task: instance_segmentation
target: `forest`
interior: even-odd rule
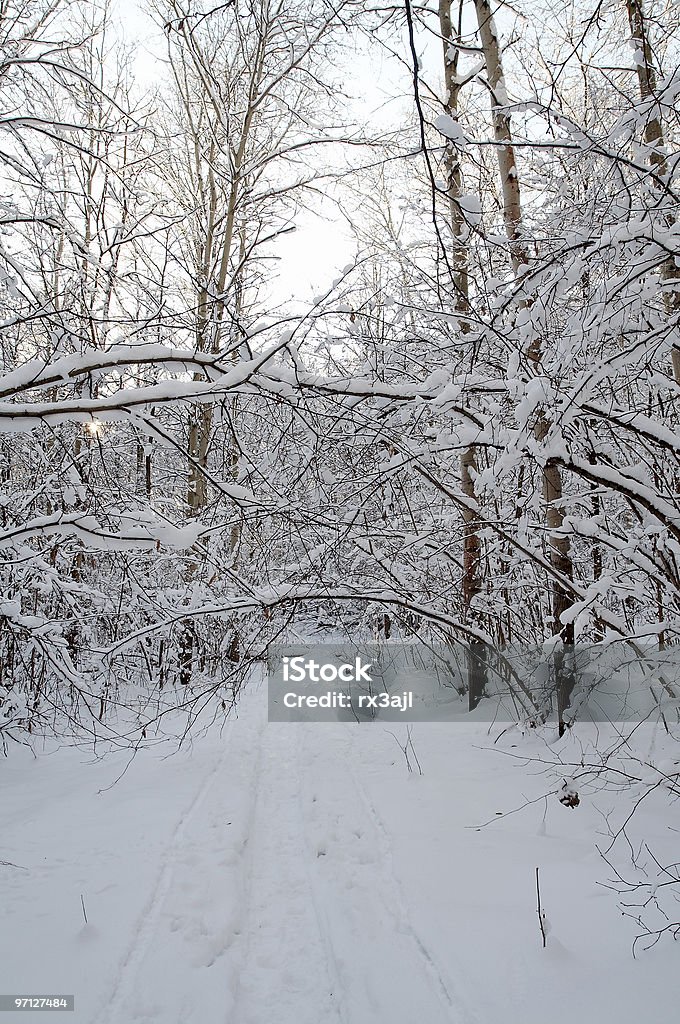
[[[680,8],[670,0],[2,0],[0,6],[0,745],[20,823],[29,761],[48,750],[95,757],[98,787],[176,739],[180,758],[204,735],[227,727],[245,780],[288,763],[284,736],[304,736],[299,787],[271,774],[273,835],[258,845],[264,881],[273,878],[265,844],[293,827],[284,816],[317,772],[341,809],[340,839],[374,830],[374,854],[383,865],[399,832],[374,817],[397,806],[396,779],[358,800],[339,771],[348,758],[361,778],[389,760],[402,785],[433,785],[421,808],[412,788],[404,797],[427,839],[439,817],[449,754],[465,778],[470,733],[493,750],[503,780],[517,758],[532,775],[487,806],[483,783],[465,806],[465,827],[491,820],[501,845],[506,814],[556,795],[560,821],[583,821],[596,794],[605,800],[579,834],[614,917],[601,927],[625,947],[619,979],[645,949],[647,1019],[670,1024],[679,992],[668,967],[680,930],[680,858],[677,851],[680,738],[680,402]],[[470,712],[483,707],[499,673],[512,692],[512,712],[496,723],[417,725],[396,737],[376,723],[254,727],[247,712],[280,644],[454,651],[463,659],[457,694]],[[455,1000],[415,910],[402,930],[404,964],[420,956],[424,994],[357,996],[339,957],[333,991],[344,991],[340,1010],[309,990],[274,1011],[250,978],[225,1018],[216,994],[189,1009],[180,982],[174,1012],[132,1007],[132,983],[123,978],[98,1022],[231,1020],[231,1024],[493,1022],[502,1007]],[[594,727],[576,697],[575,652],[620,659],[645,701],[629,720]],[[335,947],[381,916],[367,882],[364,924],[342,925],[340,896],[314,875],[314,907],[332,906],[325,940]],[[544,706],[509,660],[512,651],[541,653],[559,678],[552,705]],[[550,950],[534,852],[525,863],[531,934]],[[404,879],[381,876],[385,904],[422,907]],[[31,857],[0,839],[0,871],[28,886],[15,863]],[[601,1020],[616,981],[585,1012],[567,1000],[564,1019]],[[625,980],[613,1021],[641,1019]],[[506,1024],[547,1019],[518,996]],[[276,951],[291,917],[257,931]],[[263,767],[247,760],[266,734],[272,747]],[[142,971],[151,941],[120,962]],[[75,887],[73,905],[88,929],[87,894]],[[328,852],[328,839],[314,847],[313,871]],[[210,765],[220,740],[206,739],[203,756]],[[512,915],[497,907],[504,942]],[[166,771],[181,792],[180,760]],[[342,827],[360,812],[373,823]],[[147,921],[164,913],[154,895]],[[564,959],[553,984],[575,965]]]

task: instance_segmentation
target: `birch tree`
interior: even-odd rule
[[[657,77],[643,0],[625,0],[640,96],[646,108],[644,122],[644,137],[649,150],[649,160],[655,174],[660,203],[665,205],[664,193],[668,179],[668,171],[662,122],[663,99],[658,95]],[[670,254],[662,263],[660,274],[667,311],[672,316],[680,310],[680,290],[677,285],[679,273],[675,258]],[[671,355],[673,372],[676,384],[680,384],[680,347],[677,343],[673,346]],[[670,227],[674,223],[672,215],[667,215],[666,222]]]
[[[522,213],[519,177],[514,149],[507,94],[497,30],[488,0],[474,0],[480,39],[485,61],[492,106],[492,118],[503,200],[503,216],[513,270],[517,276],[529,265],[529,259],[522,233]],[[551,562],[556,572],[552,587],[552,632],[563,636],[567,643],[573,644],[574,638],[573,623],[563,620],[563,615],[569,611],[572,603],[572,595],[562,581],[574,578],[569,539],[563,532],[564,517],[562,476],[557,462],[548,456],[541,475]],[[538,410],[534,434],[539,443],[544,442],[550,433],[550,422],[546,411]],[[536,336],[525,354],[540,374],[543,343]],[[563,729],[563,714],[569,694],[560,693],[560,729]]]
[[[175,0],[154,7],[166,34],[174,88],[167,133],[182,137],[180,148],[169,145],[170,181],[181,223],[176,235],[187,313],[179,311],[184,331],[189,322],[197,352],[223,355],[237,365],[250,351],[248,332],[262,310],[257,297],[266,293],[267,268],[277,236],[293,229],[297,207],[313,176],[305,165],[306,156],[332,137],[333,105],[320,68],[339,23],[340,10],[329,11],[323,4],[305,0],[291,6],[266,0],[226,5],[204,16]],[[195,517],[207,511],[211,498],[208,482],[211,452],[218,446],[218,474],[236,481],[240,471],[239,454],[251,441],[241,437],[244,411],[235,397],[220,403],[218,420],[214,404],[206,401],[190,407],[188,429],[188,508]],[[242,524],[232,508],[226,528],[231,566],[238,566],[244,544]],[[193,625],[186,639],[184,680],[189,680],[194,642]],[[319,122],[319,98],[325,94],[328,123],[323,129]],[[237,657],[238,635],[235,630],[228,648]]]

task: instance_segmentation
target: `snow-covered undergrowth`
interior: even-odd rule
[[[422,774],[404,758],[405,727],[374,723],[267,723],[265,684],[253,680],[225,724],[192,735],[177,752],[175,742],[98,756],[81,747],[12,748],[0,778],[3,827],[0,842],[4,926],[0,935],[0,991],[75,994],[74,1024],[124,1024],[141,1021],[169,1024],[416,1024],[531,1024],[609,1021],[669,1024],[676,1019],[678,996],[677,947],[668,934],[650,950],[630,948],[641,927],[621,914],[621,898],[604,884],[620,875],[658,887],[643,894],[661,899],[673,889],[659,870],[677,860],[677,804],[667,780],[678,768],[664,750],[664,731],[638,725],[626,747],[601,771],[602,752],[619,747],[615,732],[578,725],[560,741],[549,731],[527,733],[480,724],[418,723],[411,734]],[[536,909],[536,866],[549,933],[544,949]],[[27,1018],[8,1012],[7,1024]]]

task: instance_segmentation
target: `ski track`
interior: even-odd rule
[[[136,924],[130,945],[120,965],[112,993],[97,1019],[97,1024],[119,1024],[130,1021],[159,1021],[181,1024],[210,1020],[215,1012],[209,1008],[214,986],[203,986],[198,970],[212,966],[239,933],[239,908],[222,903],[212,928],[205,926],[212,894],[206,887],[206,879],[214,880],[216,868],[242,868],[258,779],[257,763],[249,765],[248,753],[258,755],[260,744],[253,741],[248,721],[240,718],[228,722],[222,733],[223,747],[214,764],[203,777],[192,799],[178,820],[163,856],[150,897]],[[207,821],[196,821],[224,772],[233,780],[234,760],[240,769],[238,792],[242,807],[231,808],[219,798],[208,807]],[[185,947],[187,974],[179,978],[167,978],[164,964],[183,962],[163,953],[169,942],[178,942]],[[221,1000],[227,999],[228,977],[225,973]],[[223,833],[216,849],[218,829]]]
[[[118,970],[112,992],[96,1023],[159,1022],[166,1024],[353,1024],[418,1024],[473,1024],[477,1020],[412,922],[392,860],[390,836],[354,766],[361,759],[349,725],[268,723],[258,687],[243,696],[241,715],[223,731],[223,747],[177,822],[157,872],[152,890]],[[172,977],[166,976],[165,964],[173,964]]]
[[[394,868],[391,842],[389,833],[367,790],[357,774],[355,764],[358,759],[355,755],[354,733],[350,733],[347,754],[349,770],[357,792],[374,827],[381,860],[385,866],[390,889],[394,896],[396,905],[404,928],[408,933],[440,990],[447,1005],[459,1015],[457,1019],[468,1024],[478,1024],[478,1016],[468,1001],[464,998],[417,929],[408,910],[402,887]]]
[[[284,1024],[338,1024],[343,1021],[337,1005],[339,988],[327,935],[312,889],[303,835],[296,813],[298,781],[292,754],[290,726],[284,724],[271,724],[262,736],[261,775],[258,786],[258,796],[248,844],[249,852],[247,903],[244,915],[246,929],[241,946],[237,972],[238,981],[231,1010],[225,1017],[225,1024],[261,1024],[264,1020]]]
[[[328,909],[328,926],[334,935],[342,977],[343,991],[351,1010],[348,1017],[350,1024],[373,1020],[395,1024],[411,1024],[422,1019],[434,1024],[470,1024],[477,1018],[456,994],[411,921],[392,864],[389,837],[352,765],[358,758],[349,738],[352,725],[333,727],[333,733],[313,724],[306,732],[299,732],[300,788],[307,811],[307,835],[313,854],[312,872],[318,875],[324,904]]]
[[[123,1019],[121,1012],[147,952],[157,931],[160,910],[171,890],[178,850],[193,815],[197,811],[211,786],[224,760],[224,754],[202,781],[196,793],[176,824],[163,857],[150,898],[144,908],[134,931],[133,939],[119,971],[111,998],[97,1020],[102,1024],[114,1023]]]

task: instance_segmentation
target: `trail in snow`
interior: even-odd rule
[[[319,903],[324,906],[328,931],[332,934],[343,992],[352,1011],[351,1021],[382,1020],[405,1024],[422,1019],[432,1024],[474,1021],[474,1016],[456,993],[453,985],[429,953],[412,924],[393,872],[389,848],[382,825],[358,781],[354,764],[355,752],[348,739],[353,726],[324,728],[314,724],[289,733],[289,743],[297,740],[299,789],[306,842],[312,858],[311,868]]]
[[[249,887],[250,841],[260,779],[264,722],[262,715],[250,715],[252,699],[246,699],[246,713],[228,722],[222,733],[220,750],[183,814],[179,818],[163,854],[151,895],[133,928],[130,944],[118,967],[115,984],[102,1009],[97,1024],[162,1021],[166,1024],[205,1024],[214,1020],[217,1007],[228,1007],[239,978],[225,957],[243,931],[244,889]]]
[[[464,1024],[475,1019],[457,998],[410,922],[391,869],[387,841],[354,777],[346,727],[300,729],[288,724],[265,724],[263,707],[255,694],[248,694],[240,718],[225,731],[223,751],[176,824],[148,900],[142,910],[98,1024],[159,1021],[186,1024],[221,1020],[226,1024],[360,1024],[371,1020],[405,1024],[425,1019],[431,1024]]]
[[[546,781],[484,747],[488,739],[471,728],[420,725],[415,736],[426,774],[409,776],[392,734],[377,723],[268,723],[264,683],[253,683],[244,694],[236,717],[165,761],[152,751],[140,752],[117,784],[120,761],[98,761],[68,749],[47,757],[10,760],[0,778],[4,814],[0,858],[19,867],[0,867],[5,928],[0,931],[0,991],[74,993],[77,1005],[70,1024],[497,1024],[543,1024],[547,1016],[556,1024],[607,1017],[621,1024],[674,1021],[678,987],[672,947],[634,961],[614,903],[598,883],[603,874],[592,844],[602,813],[585,798],[577,813],[539,804],[482,832],[469,827],[540,793]],[[534,865],[539,864],[553,931],[543,951],[535,919]],[[25,1014],[6,1013],[1,1024],[25,1024]],[[84,894],[90,923],[83,926],[79,895]]]

